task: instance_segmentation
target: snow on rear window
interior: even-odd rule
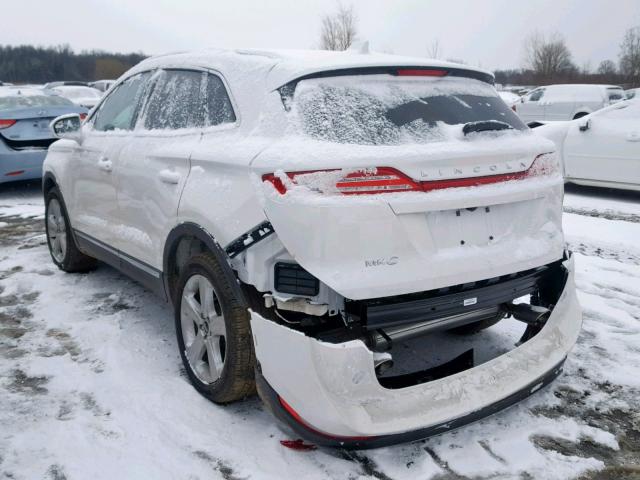
[[[492,86],[480,81],[466,78],[397,78],[384,75],[357,76],[311,79],[300,81],[297,85],[289,114],[291,127],[296,132],[322,140],[339,143],[389,145],[446,141],[461,137],[461,125],[472,122],[493,121],[503,122],[515,129],[521,130],[527,128],[510,108],[501,100]]]

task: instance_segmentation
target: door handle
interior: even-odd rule
[[[98,167],[102,170],[106,172],[111,172],[113,167],[112,166],[112,162],[106,157],[101,157],[98,161]]]
[[[158,174],[158,176],[163,183],[172,184],[178,184],[182,176],[178,172],[168,169],[162,169]]]
[[[640,140],[640,132],[630,132],[627,136],[627,141],[635,142],[639,142]]]

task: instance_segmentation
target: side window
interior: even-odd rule
[[[202,106],[203,100],[205,74],[201,72],[184,70],[166,70],[160,75],[147,105],[144,121],[144,128],[149,130],[166,129],[179,129],[201,127],[204,123],[204,110]]]
[[[136,111],[147,80],[150,74],[146,72],[128,79],[111,92],[102,104],[96,114],[93,121],[93,128],[98,131],[125,130],[132,130],[135,120]]]
[[[529,96],[528,101],[532,102],[536,102],[540,100],[544,92],[544,89],[537,89],[532,92]]]
[[[211,74],[206,74],[206,101],[204,105],[205,110],[204,114],[205,122],[205,126],[214,126],[226,123],[233,123],[237,120],[235,114],[225,87],[222,81],[218,76]]]

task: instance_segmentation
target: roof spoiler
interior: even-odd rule
[[[345,76],[366,75],[377,75],[384,74],[394,76],[406,76],[408,72],[413,72],[416,76],[420,76],[421,72],[442,72],[438,75],[427,75],[441,77],[445,76],[450,77],[460,77],[474,79],[493,85],[496,83],[493,74],[475,70],[454,67],[398,65],[399,66],[392,66],[354,67],[319,71],[304,75],[288,82],[277,89],[281,96],[283,103],[286,108],[293,96],[298,83],[303,80],[319,78],[325,78]]]

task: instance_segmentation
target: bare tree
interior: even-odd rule
[[[322,19],[321,38],[321,48],[328,50],[347,50],[352,44],[357,36],[356,23],[357,19],[352,6],[346,7],[339,3],[336,13],[324,15]]]
[[[607,59],[600,62],[597,70],[597,74],[609,77],[617,73],[616,64],[611,60]]]
[[[619,59],[619,63],[620,73],[623,75],[636,85],[640,84],[640,27],[635,27],[627,30],[620,48]]]
[[[525,41],[525,54],[527,67],[537,74],[541,81],[549,81],[556,77],[565,75],[570,72],[577,70],[572,61],[572,57],[564,39],[559,33],[552,34],[547,37],[542,34],[536,32],[528,37]]]
[[[440,43],[438,39],[434,39],[431,44],[427,49],[427,56],[432,59],[438,59],[442,56],[443,52]]]

